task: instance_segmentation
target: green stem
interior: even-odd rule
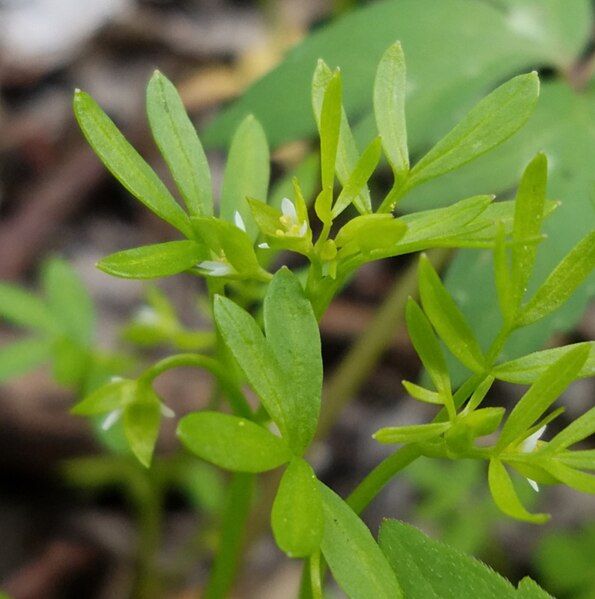
[[[309,567],[311,590],[311,595],[312,599],[323,599],[322,581],[321,574],[321,560],[320,549],[310,556]]]
[[[398,201],[410,190],[406,180],[399,184],[395,181],[393,186],[377,210],[377,213],[388,213],[393,211]]]
[[[220,545],[202,599],[222,599],[227,596],[232,587],[244,543],[245,531],[245,526],[249,516],[254,490],[255,478],[253,474],[235,473],[232,477],[228,489],[228,495],[222,521],[223,521],[220,540]]]

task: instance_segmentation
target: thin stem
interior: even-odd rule
[[[321,574],[321,569],[320,550],[318,550],[309,558],[309,567],[311,590],[311,595],[312,599],[323,599],[322,581]]]
[[[394,185],[386,196],[377,210],[377,213],[385,213],[392,212],[398,202],[410,189],[407,184],[406,180],[400,184],[395,181]]]

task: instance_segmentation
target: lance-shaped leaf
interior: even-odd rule
[[[146,101],[148,118],[155,141],[172,174],[177,187],[191,215],[196,216],[208,216],[213,214],[212,182],[208,162],[194,126],[185,110],[183,103],[174,85],[160,71],[155,71],[148,84]]]
[[[117,379],[106,384],[93,391],[71,409],[72,414],[84,416],[93,416],[103,414],[122,407],[133,401],[137,386],[136,381],[128,379]]]
[[[547,446],[548,451],[559,451],[567,448],[587,438],[595,433],[595,406],[578,418],[570,423],[567,427],[557,434],[554,438],[550,440]]]
[[[52,350],[52,343],[50,340],[41,338],[31,338],[17,341],[4,346],[0,350],[0,383],[21,375],[32,370],[50,358]]]
[[[323,372],[319,328],[310,302],[306,297],[298,278],[286,268],[282,268],[275,275],[268,288],[264,303],[264,318],[267,343],[271,349],[281,370],[287,392],[283,406],[287,419],[288,432],[292,449],[298,453],[302,452],[308,447],[316,431],[321,397]]]
[[[540,465],[543,469],[562,483],[580,492],[592,494],[595,494],[595,475],[583,472],[567,465],[555,458],[548,460],[544,460]]]
[[[368,529],[362,521],[345,502],[325,485],[320,484],[320,491],[322,496],[324,512],[324,530],[321,548],[324,556],[336,581],[350,599],[399,599],[403,597],[403,593],[389,564]]]
[[[595,230],[580,241],[555,268],[531,299],[522,309],[517,319],[517,326],[525,326],[542,318],[562,305],[591,273],[595,267]]]
[[[291,558],[307,557],[319,549],[323,534],[324,518],[321,495],[319,489],[319,484],[313,471],[307,462],[300,458],[296,458],[291,461],[282,477],[272,508],[271,517],[272,528],[277,545]]]
[[[377,431],[372,437],[379,442],[387,444],[398,443],[406,444],[427,441],[437,437],[450,428],[450,422],[436,422],[427,424],[390,427],[385,427]]]
[[[344,109],[342,110],[335,169],[337,176],[342,185],[346,185],[359,159],[359,152]],[[329,82],[333,78],[333,73],[323,60],[318,60],[312,83],[312,104],[315,118],[319,131],[320,126],[322,107],[325,93]],[[354,204],[360,213],[366,213],[371,212],[371,201],[368,187],[364,186],[359,195],[354,200]]]
[[[423,402],[432,404],[443,405],[445,399],[440,394],[415,384],[409,381],[403,380],[402,384],[411,397]]]
[[[516,405],[508,417],[496,445],[496,450],[501,451],[509,445],[523,436],[526,432],[576,378],[584,364],[589,352],[589,348],[583,346],[574,348],[561,357],[548,368],[535,382]]]
[[[502,512],[513,518],[524,521],[540,524],[545,522],[549,519],[549,515],[542,513],[533,514],[527,511],[521,502],[514,487],[512,480],[503,463],[498,459],[495,458],[490,460],[488,474],[488,480],[491,493],[495,503]]]
[[[185,271],[197,265],[204,257],[204,248],[194,241],[182,240],[144,246],[118,252],[101,259],[97,265],[103,271],[111,275],[124,278],[141,279],[149,279],[174,275]]]
[[[451,386],[445,359],[441,347],[429,321],[419,306],[413,299],[409,298],[406,308],[406,322],[410,338],[414,347],[436,388],[443,397],[445,402],[451,402]]]
[[[589,341],[535,352],[514,360],[503,363],[497,366],[492,370],[492,374],[498,379],[517,384],[528,384],[532,383],[540,376],[555,362],[560,358],[578,347],[589,347],[589,352],[588,357],[577,375],[577,378],[587,378],[595,375],[595,341]]]
[[[236,212],[240,214],[245,225],[246,231],[251,239],[255,240],[259,232],[246,200],[247,197],[256,198],[266,201],[270,174],[270,160],[268,143],[261,125],[253,116],[249,115],[242,122],[233,137],[229,151],[222,187],[221,195],[220,216],[229,222],[234,223]]]
[[[340,257],[342,258],[361,251],[365,260],[375,260],[377,252],[385,252],[390,254],[396,251],[397,245],[407,231],[407,225],[400,219],[394,218],[391,214],[378,213],[358,216],[347,222],[339,231],[335,239],[336,246],[341,248]]]
[[[138,397],[124,409],[124,431],[130,448],[139,461],[146,467],[150,466],[159,431],[161,419],[161,404],[157,397],[151,389],[147,389],[142,395]]]
[[[529,74],[520,75],[503,84],[477,104],[460,123],[432,148],[411,170],[407,183],[408,188],[456,169],[487,152],[507,139],[523,126],[533,111],[539,94],[539,80],[536,71]]]
[[[525,577],[519,582],[518,586],[517,599],[554,599],[553,596],[548,593],[529,577]]]
[[[106,167],[128,191],[158,216],[179,230],[187,237],[191,237],[191,230],[187,215],[182,209],[153,170],[123,136],[111,120],[88,94],[77,90],[74,97],[74,112],[80,127],[88,142]]]
[[[513,303],[515,310],[524,295],[534,265],[537,249],[535,242],[526,242],[539,236],[543,219],[547,179],[547,159],[544,153],[540,153],[529,163],[524,172],[515,199],[515,212],[512,238],[514,242],[512,246],[512,285],[514,296]]]
[[[286,393],[283,372],[277,360],[256,321],[243,309],[227,298],[217,295],[214,302],[214,318],[225,343],[231,352],[250,384],[261,400],[268,413],[278,426],[284,436],[286,436],[289,424],[286,417]]]
[[[177,433],[183,444],[193,453],[203,459],[228,470],[239,472],[264,472],[278,467],[291,459],[291,453],[282,439],[276,436],[263,427],[249,420],[231,415],[214,412],[198,412],[185,416],[179,423]]]
[[[41,331],[46,333],[55,334],[57,330],[52,313],[48,306],[40,299],[31,293],[15,285],[4,282],[0,282],[0,319],[5,320],[16,325]]]
[[[440,280],[438,275],[426,257],[422,256],[420,260],[419,271],[419,280],[420,292],[423,308],[433,326],[452,353],[466,366],[476,372],[480,372],[484,369],[485,359],[481,349],[462,313]]]
[[[496,235],[494,241],[493,255],[494,269],[494,280],[500,309],[505,323],[508,324],[513,320],[516,308],[513,303],[514,299],[512,294],[513,290],[512,285],[512,277],[508,254],[506,246],[506,238],[505,227],[503,223],[499,222],[496,227]]]
[[[397,42],[388,48],[381,59],[377,69],[374,87],[374,111],[377,128],[382,140],[382,146],[398,182],[405,176],[409,169],[409,161],[405,115],[406,73],[405,60],[401,44]]]
[[[61,329],[74,341],[84,346],[88,345],[91,341],[93,336],[95,319],[94,307],[90,296],[76,272],[67,262],[54,258],[45,263],[42,272],[43,285],[48,304],[56,321],[60,324]]]

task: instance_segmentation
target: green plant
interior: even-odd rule
[[[184,416],[178,423],[178,438],[193,455],[233,473],[227,488],[218,549],[204,597],[225,597],[233,584],[259,473],[283,468],[269,520],[277,545],[290,557],[306,560],[301,597],[323,597],[325,562],[348,597],[459,597],[463,587],[483,596],[547,597],[531,580],[514,587],[476,562],[424,538],[419,532],[396,522],[385,524],[379,545],[358,515],[398,472],[420,456],[488,461],[488,483],[496,504],[504,513],[524,521],[544,522],[548,515],[529,513],[518,497],[508,468],[537,483],[562,483],[585,492],[595,492],[593,452],[569,449],[595,432],[595,413],[592,409],[546,443],[537,438],[561,410],[547,411],[572,381],[594,374],[595,353],[591,342],[537,352],[512,361],[500,359],[508,336],[557,309],[592,271],[595,258],[594,233],[582,240],[528,299],[525,292],[541,238],[541,223],[557,206],[546,200],[547,159],[540,153],[527,166],[514,201],[493,202],[495,196],[481,195],[461,200],[450,206],[394,217],[400,201],[418,185],[456,170],[502,143],[524,125],[537,103],[540,83],[535,72],[510,79],[481,101],[421,159],[410,165],[405,118],[405,60],[399,43],[386,50],[378,67],[374,87],[374,112],[378,134],[360,154],[342,104],[342,76],[320,60],[313,78],[312,102],[320,139],[320,189],[309,210],[308,197],[298,179],[291,181],[292,197],[268,203],[269,153],[264,131],[254,117],[246,117],[233,137],[216,218],[208,167],[200,142],[173,85],[157,71],[147,89],[147,110],[153,135],[185,204],[185,211],[89,95],[77,90],[73,105],[80,127],[102,162],[136,198],[180,232],[185,239],[125,250],[100,260],[99,268],[117,277],[148,279],[186,273],[205,279],[217,335],[204,342],[205,354],[184,351],[94,389],[72,411],[121,425],[130,450],[144,466],[150,467],[161,419],[169,410],[153,388],[154,380],[169,369],[191,366],[211,371],[230,410],[205,410]],[[318,480],[306,458],[320,422],[323,371],[318,320],[358,267],[370,261],[434,248],[487,248],[492,251],[502,326],[489,348],[484,349],[425,254],[419,264],[420,307],[412,298],[407,303],[406,318],[411,340],[432,382],[432,389],[408,381],[405,388],[414,399],[438,406],[433,423],[383,428],[374,435],[379,442],[403,445],[369,474],[346,501]],[[495,379],[532,385],[507,417],[505,407],[481,407]],[[373,202],[368,183],[383,153],[394,173],[394,185],[382,201]],[[452,382],[441,343],[471,373],[460,387]],[[272,256],[283,250],[301,255],[303,265],[293,272],[284,266],[271,273]],[[454,561],[458,572],[451,585],[441,573]],[[248,400],[242,391],[246,382],[256,394],[257,403]],[[427,573],[414,565],[419,561],[432,564]],[[144,598],[156,590],[144,584]],[[179,345],[179,335],[168,337]]]

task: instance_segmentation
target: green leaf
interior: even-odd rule
[[[95,321],[95,313],[92,300],[79,277],[72,267],[65,261],[53,258],[46,262],[42,271],[43,285],[49,307],[61,329],[75,342],[85,346],[90,344],[93,337]]]
[[[340,72],[335,72],[326,86],[321,112],[319,129],[320,135],[321,170],[322,188],[327,192],[333,188],[340,128],[341,122],[342,106],[341,102],[342,94],[342,84]]]
[[[269,183],[270,171],[270,162],[268,142],[261,125],[253,116],[249,115],[242,122],[233,137],[229,151],[222,186],[221,195],[220,216],[229,222],[234,224],[236,212],[240,214],[249,237],[254,241],[259,233],[246,200],[247,197],[256,198],[266,202]]]
[[[191,237],[191,230],[187,215],[177,203],[163,183],[135,149],[130,145],[111,120],[88,94],[77,90],[74,97],[74,112],[80,127],[88,142],[105,166],[129,192],[158,216],[179,230],[187,237]]]
[[[591,470],[595,470],[595,450],[577,450],[573,451],[566,451],[558,454],[557,459],[561,462],[567,465],[575,468]]]
[[[595,341],[590,341],[573,344],[532,353],[515,360],[509,361],[496,366],[491,373],[498,379],[517,384],[528,384],[532,383],[540,376],[555,362],[560,358],[578,347],[589,347],[589,352],[588,356],[576,378],[587,378],[595,375]]]
[[[543,513],[533,514],[529,513],[522,504],[514,488],[513,483],[505,467],[499,459],[490,459],[488,475],[488,480],[491,493],[495,503],[502,512],[513,518],[528,522],[540,524],[545,522],[549,519],[548,515]]]
[[[40,299],[31,293],[15,285],[4,282],[0,282],[0,318],[16,325],[52,334],[55,334],[57,329],[54,322],[52,313],[46,304]]]
[[[286,416],[290,444],[295,453],[301,453],[308,447],[316,431],[321,398],[323,369],[322,362],[319,328],[310,302],[307,298],[297,277],[286,268],[282,268],[275,275],[268,287],[264,302],[264,319],[267,342],[272,351],[281,370],[287,394],[284,401],[284,412]]]
[[[271,515],[271,525],[277,545],[291,558],[307,557],[319,549],[322,539],[324,523],[324,517],[318,481],[310,465],[301,458],[295,458],[289,464],[281,480],[273,505]]]
[[[588,356],[589,351],[587,347],[582,346],[574,348],[555,361],[533,384],[516,405],[506,420],[496,446],[496,450],[501,451],[523,435],[577,377]]]
[[[523,297],[534,266],[537,249],[536,243],[526,243],[525,240],[532,240],[540,234],[543,217],[547,182],[547,159],[544,153],[539,153],[527,166],[520,181],[515,200],[515,212],[512,238],[514,242],[512,248],[512,287],[514,295],[513,303],[515,310]]]
[[[388,444],[397,443],[407,444],[427,441],[437,437],[450,428],[450,422],[437,422],[427,424],[403,426],[397,427],[385,427],[377,431],[372,437],[380,443]]]
[[[287,420],[285,409],[286,395],[283,372],[272,350],[254,319],[244,310],[227,298],[217,295],[214,301],[214,318],[225,343],[231,352],[250,384],[261,400],[268,413],[278,426],[285,437],[290,424]]]
[[[504,223],[498,222],[493,251],[494,275],[494,279],[499,306],[505,323],[509,326],[515,315],[516,308],[513,304],[512,287],[512,277],[508,254],[506,246],[506,235]]]
[[[423,402],[432,404],[443,405],[444,399],[437,393],[415,384],[409,381],[403,380],[402,383],[404,387],[411,397]]]
[[[122,407],[133,401],[136,391],[136,381],[128,379],[118,379],[104,385],[93,391],[71,409],[72,414],[84,416],[93,416],[103,414]]]
[[[398,181],[405,177],[409,169],[409,161],[405,113],[406,75],[405,59],[400,42],[395,42],[384,54],[377,68],[374,86],[374,113],[378,131],[382,139],[382,146],[389,162]]]
[[[369,530],[361,520],[345,502],[325,485],[320,484],[320,491],[323,499],[324,517],[324,530],[321,548],[324,556],[336,581],[350,599],[399,599],[404,596],[393,572]]]
[[[285,442],[261,426],[243,418],[215,412],[198,412],[186,416],[179,422],[177,434],[184,445],[195,455],[220,467],[237,472],[262,472],[274,469],[290,460],[292,456]]]
[[[539,464],[544,470],[569,487],[583,493],[595,494],[595,475],[589,474],[573,468],[555,459],[545,460]]]
[[[37,367],[50,358],[52,349],[52,342],[46,339],[34,338],[30,338],[17,341],[0,348],[0,383],[19,376]]]
[[[101,259],[97,265],[100,270],[117,277],[137,279],[149,279],[169,276],[183,272],[197,265],[204,257],[204,250],[198,243],[188,240],[182,240],[149,245],[118,252]]]
[[[595,406],[570,423],[567,427],[560,432],[552,439],[548,442],[548,451],[558,451],[565,449],[594,434],[595,432]]]
[[[507,139],[525,124],[534,109],[539,93],[539,79],[536,71],[529,74],[517,76],[499,87],[476,105],[457,126],[433,147],[411,170],[406,186],[411,187],[456,169],[487,152]]]
[[[161,419],[161,404],[152,390],[126,406],[124,413],[124,431],[131,450],[144,467],[148,468],[151,464],[152,457],[159,432],[159,428]]]
[[[595,267],[595,231],[592,231],[575,246],[573,250],[562,260],[537,291],[528,303],[523,308],[517,320],[518,326],[525,326],[542,318],[562,305],[573,293],[576,289],[591,273]]]
[[[512,599],[517,596],[515,589],[509,582],[486,565],[456,548],[429,537],[413,526],[394,520],[385,520],[381,526],[379,541],[381,547],[396,575],[407,599],[460,599],[464,598],[499,599]]]
[[[449,402],[451,398],[451,386],[445,359],[441,347],[429,321],[419,306],[413,299],[409,297],[406,307],[406,322],[410,338],[416,351],[435,386],[444,399],[443,403]]]
[[[210,216],[213,212],[212,186],[209,165],[195,128],[187,114],[182,101],[174,85],[159,71],[155,71],[148,84],[146,101],[148,118],[155,141],[173,176],[175,182],[184,200],[191,216]]]
[[[554,599],[554,598],[529,577],[525,577],[519,582],[517,595],[518,599]]]
[[[440,280],[438,275],[426,257],[422,256],[420,260],[419,271],[419,284],[422,303],[424,311],[441,338],[450,350],[462,363],[473,371],[480,372],[484,370],[485,357],[472,331],[458,307]]]
[[[67,337],[57,338],[52,348],[53,368],[53,378],[61,385],[77,390],[81,388],[92,366],[90,352],[84,347]]]

